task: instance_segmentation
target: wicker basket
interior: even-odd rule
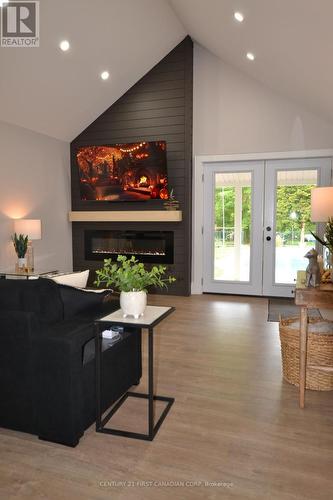
[[[309,318],[307,356],[307,365],[313,364],[333,366],[333,322],[320,318]],[[282,359],[283,378],[290,383],[297,386],[299,385],[299,318],[292,318],[280,319],[280,323],[279,327]],[[306,389],[325,391],[333,390],[333,373],[326,373],[313,369],[307,368],[306,381]],[[311,331],[311,326],[320,323],[320,332]]]

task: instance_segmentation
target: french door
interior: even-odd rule
[[[331,184],[331,158],[305,159],[214,163],[205,167],[204,178],[204,265],[203,292],[277,296],[286,297],[292,296],[297,270],[306,268],[307,262],[304,256],[307,250],[316,244],[310,232],[317,229],[310,219],[310,195],[312,187]]]

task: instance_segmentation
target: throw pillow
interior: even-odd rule
[[[110,293],[109,291],[104,291],[100,293],[94,293],[94,291],[89,292],[89,291],[80,289],[66,285],[58,284],[61,298],[63,303],[64,311],[64,318],[69,319],[78,314],[87,312],[91,309],[101,307],[103,303]]]
[[[49,278],[59,284],[66,285],[78,288],[84,288],[86,287],[89,275],[89,270],[87,270],[80,272],[76,272],[65,274],[56,275]]]

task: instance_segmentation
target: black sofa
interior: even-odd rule
[[[94,320],[111,312],[119,307],[119,301],[106,296],[108,292],[100,294],[90,293],[54,283],[50,280],[44,278],[36,280],[0,280],[0,426],[38,435],[42,439],[76,447],[85,429],[95,421],[95,381]],[[110,342],[103,340],[102,371],[102,406],[105,410],[133,385],[139,383],[141,375],[141,332],[133,329],[123,334],[121,340],[110,346]]]

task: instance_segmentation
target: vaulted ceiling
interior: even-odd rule
[[[40,0],[40,48],[0,48],[0,119],[63,140],[71,140],[104,111],[185,37],[186,33],[166,0]],[[59,42],[65,39],[71,42],[71,49],[65,53],[59,49]],[[111,75],[108,81],[101,80],[100,73],[107,69]]]
[[[40,48],[0,48],[0,119],[60,139],[70,141],[126,91],[188,34],[197,42],[222,59],[279,93],[301,104],[306,108],[333,122],[333,67],[332,63],[333,33],[332,26],[333,0],[60,0],[40,0],[41,16],[40,23],[41,37]],[[70,40],[71,48],[66,54],[58,49],[59,42],[64,39]],[[237,9],[245,15],[244,23],[236,23],[232,15]],[[248,61],[245,56],[247,50],[256,54],[255,62]],[[104,70],[109,70],[110,78],[106,81],[101,80],[100,73]]]
[[[169,0],[175,12],[192,38],[221,59],[239,69],[279,93],[299,103],[305,108],[333,122],[333,66],[332,62],[333,36],[332,22],[333,16],[333,0]],[[240,11],[244,16],[244,21],[238,24],[234,19],[234,11]],[[256,59],[252,62],[246,59],[247,51],[255,53]]]

